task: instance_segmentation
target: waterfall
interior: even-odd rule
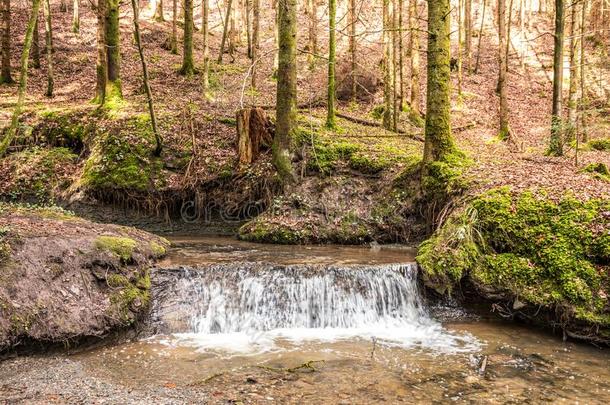
[[[195,269],[166,270],[161,282],[156,282],[153,307],[153,317],[159,332],[179,337],[204,346],[213,343],[229,346],[269,345],[274,339],[302,340],[374,339],[391,344],[406,346],[443,347],[452,351],[471,350],[472,342],[463,336],[451,335],[429,316],[417,286],[417,267],[414,263],[406,264],[335,266],[323,265],[285,265],[246,262],[208,265]]]

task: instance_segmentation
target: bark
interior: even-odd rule
[[[507,94],[506,86],[507,64],[506,51],[508,42],[506,36],[506,5],[505,0],[498,0],[498,24],[499,46],[498,57],[499,67],[498,84],[497,88],[500,100],[500,123],[499,138],[503,140],[510,140],[509,116]]]
[[[392,65],[392,129],[395,133],[398,129],[398,123],[400,110],[399,101],[399,96],[397,90],[399,86],[398,82],[399,78],[398,69],[398,42],[399,44],[398,37],[399,32],[398,29],[398,0],[392,0],[392,7],[391,28],[392,50],[391,67]]]
[[[392,91],[390,67],[391,61],[391,42],[390,27],[391,23],[390,18],[390,0],[383,0],[383,59],[382,63],[384,87],[384,103],[383,126],[386,130],[391,130],[393,117],[392,108]]]
[[[50,11],[50,0],[43,0],[43,10],[45,22],[45,35],[47,67],[47,88],[44,96],[53,97],[54,91],[54,75],[53,71],[52,32],[52,17]]]
[[[238,164],[242,168],[249,165],[257,160],[263,150],[270,148],[273,142],[273,125],[262,108],[247,108],[238,111],[236,114],[237,132],[238,137],[237,142]]]
[[[122,93],[120,75],[120,47],[119,6],[120,0],[106,0],[105,30],[106,52],[106,64],[107,77],[104,104],[113,99],[122,99]]]
[[[326,126],[332,130],[336,127],[335,109],[336,99],[336,84],[335,80],[336,76],[335,74],[336,62],[336,0],[329,0],[329,45],[328,68],[327,104],[327,113]]]
[[[253,0],[253,22],[252,45],[252,62],[253,60],[251,83],[253,89],[256,89],[257,85],[257,65],[259,57],[260,51],[260,0]]]
[[[245,0],[244,8],[245,22],[247,42],[247,53],[249,58],[253,60],[252,43],[252,37],[251,32],[252,32],[251,9],[251,0]]]
[[[2,24],[1,45],[2,54],[1,57],[0,84],[7,84],[14,83],[11,74],[11,23],[10,4],[10,0],[0,0]]]
[[[72,28],[72,32],[75,33],[79,33],[80,31],[80,21],[79,4],[79,0],[73,0],[73,9]]]
[[[230,23],[231,13],[232,4],[233,0],[228,0],[224,26],[219,55],[218,62],[220,65],[223,61],[224,54],[226,41],[228,36],[228,32]]]
[[[38,16],[40,5],[40,0],[33,0],[32,5],[32,12],[29,19],[26,31],[22,55],[21,56],[21,68],[17,102],[14,109],[10,126],[6,134],[0,143],[0,158],[5,155],[16,134],[18,126],[18,121],[25,99],[27,87],[27,80],[29,56],[33,38],[34,27],[38,18]]]
[[[472,0],[465,0],[464,15],[465,40],[464,45],[464,50],[466,61],[466,66],[469,71],[470,68],[470,64],[472,56],[472,31],[473,27],[472,20]]]
[[[132,7],[134,18],[133,16],[134,30],[134,36],[140,59],[142,68],[143,79],[143,83],[147,99],[147,101],[152,130],[154,135],[156,144],[154,152],[153,151],[154,156],[160,156],[162,149],[162,141],[158,131],[152,93],[149,82],[147,66],[142,45],[139,24],[139,7],[138,0],[131,0]]]
[[[428,2],[428,18],[427,79],[427,106],[425,130],[424,161],[425,165],[435,161],[442,161],[456,150],[451,132],[450,99],[450,0],[437,0]]]
[[[405,94],[404,71],[404,45],[403,41],[404,33],[404,25],[403,18],[404,0],[398,0],[398,41],[399,68],[399,80],[400,84],[399,89],[399,111],[403,110],[405,106]]]
[[[463,0],[458,0],[457,14],[458,20],[457,22],[458,26],[457,56],[457,66],[458,92],[458,96],[461,100],[462,92],[462,43],[463,39],[462,16],[462,10]]]
[[[586,23],[587,0],[583,0],[581,11],[580,38],[581,36],[580,45],[580,99],[581,121],[582,142],[588,142],[588,136],[586,118],[586,103],[585,80],[586,67],[585,54],[585,43],[584,39]]]
[[[307,12],[309,17],[308,34],[308,49],[310,53],[308,57],[310,69],[313,69],[315,61],[316,56],[318,52],[317,30],[317,26],[318,22],[317,19],[318,9],[317,0],[307,0]]]
[[[412,113],[415,117],[420,115],[421,92],[420,87],[420,56],[419,52],[420,44],[420,40],[419,23],[417,17],[418,15],[417,0],[410,0],[410,47],[411,63],[410,67],[411,75],[411,86],[410,101]]]
[[[278,60],[276,111],[276,134],[273,145],[273,161],[280,177],[284,183],[292,183],[295,179],[292,163],[292,152],[293,138],[297,123],[297,86],[296,55],[297,19],[297,0],[282,0],[277,3],[278,13],[278,43],[279,47]]]
[[[107,78],[106,57],[105,23],[106,5],[107,0],[98,0],[96,13],[97,21],[97,39],[96,37],[97,47],[96,74],[96,93],[94,101],[99,104],[103,104],[105,100],[105,94]]]
[[[552,108],[551,131],[549,150],[549,155],[559,156],[563,155],[562,124],[562,92],[563,70],[563,51],[564,29],[564,0],[555,0],[555,23],[554,46],[554,52],[553,97]]]
[[[202,25],[203,47],[203,67],[202,80],[203,90],[205,94],[209,89],[209,47],[209,0],[202,0]]]
[[[39,23],[37,18],[34,29],[33,35],[32,52],[31,50],[32,60],[32,67],[36,69],[40,69],[40,51],[39,28]]]
[[[193,33],[194,29],[193,14],[193,0],[184,0],[184,27],[183,50],[183,57],[182,66],[180,72],[183,75],[188,76],[192,76],[194,73],[193,46]]]

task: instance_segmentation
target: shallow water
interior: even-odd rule
[[[610,403],[610,351],[567,341],[537,330],[513,324],[462,317],[443,322],[434,319],[419,293],[413,261],[415,251],[400,247],[288,247],[255,245],[221,238],[179,239],[158,272],[152,324],[159,333],[140,340],[92,350],[47,362],[49,376],[66,361],[76,362],[77,375],[84,375],[84,387],[66,398],[85,398],[79,392],[96,391],[102,382],[123,391],[142,399],[144,394],[154,392],[153,402],[196,402],[202,398],[212,403],[423,403],[438,402],[499,403]],[[19,375],[13,372],[12,378],[19,381]],[[150,402],[151,398],[134,400]]]

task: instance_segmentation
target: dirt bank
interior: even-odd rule
[[[28,342],[59,343],[69,344],[87,337],[101,337],[114,330],[131,325],[148,306],[150,283],[148,269],[155,259],[165,254],[168,242],[163,239],[132,228],[94,223],[75,217],[71,213],[55,208],[31,208],[0,204],[0,352]]]

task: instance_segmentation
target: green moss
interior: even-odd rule
[[[125,237],[103,236],[99,236],[95,241],[95,247],[101,250],[105,250],[111,252],[121,259],[122,261],[127,262],[131,260],[135,249],[137,245],[136,241],[130,238]]]
[[[596,178],[601,180],[610,182],[610,171],[606,165],[602,163],[592,163],[583,168],[581,172],[592,174]]]
[[[468,187],[468,180],[463,176],[464,171],[472,162],[463,152],[455,150],[453,152],[445,155],[442,159],[426,164],[421,182],[422,188],[428,201],[443,201],[449,197],[460,193]]]
[[[150,242],[150,247],[152,252],[155,257],[161,257],[165,255],[166,254],[166,250],[165,246],[153,241],[154,242]]]
[[[493,290],[500,291],[534,304],[555,308],[563,308],[567,316],[601,315],[605,300],[602,288],[609,283],[608,266],[610,262],[610,237],[607,231],[610,225],[610,219],[604,213],[610,211],[610,202],[602,200],[579,201],[568,195],[558,202],[527,191],[514,197],[506,187],[487,192],[474,199],[465,211],[453,215],[446,224],[422,245],[417,258],[432,286],[442,291],[449,290],[468,274],[475,283]]]
[[[109,277],[107,281],[110,287],[115,288],[115,291],[110,295],[111,310],[117,314],[125,324],[130,324],[134,322],[136,314],[148,307],[150,300],[150,289],[151,283],[148,269],[135,273],[130,281],[125,275],[115,274]]]
[[[239,229],[239,238],[243,240],[254,242],[292,245],[297,244],[304,240],[310,235],[307,229],[295,230],[283,224],[279,224],[269,223],[259,218],[246,224]]]
[[[587,145],[592,149],[600,151],[610,151],[610,139],[597,139],[589,141]]]

